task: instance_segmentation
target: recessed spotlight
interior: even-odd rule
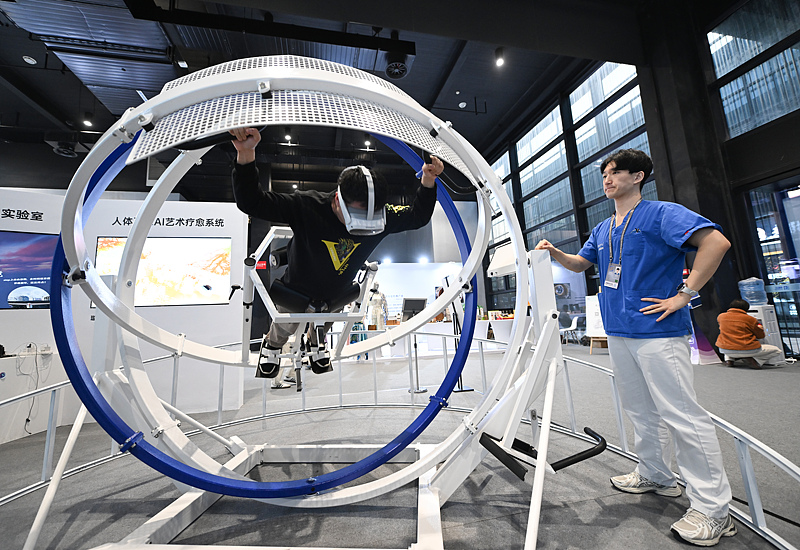
[[[293,189],[297,189],[298,187],[298,185],[297,184],[293,184],[292,187]]]
[[[93,125],[93,117],[92,113],[86,111],[83,121],[84,126],[88,127],[92,127]]]
[[[458,107],[462,109],[466,108],[467,104],[468,103],[461,101],[458,105]]]
[[[30,65],[34,65],[38,64],[36,59],[32,57],[27,55],[23,55],[22,58],[24,62]]]
[[[455,93],[455,95],[460,95],[460,90],[456,90]]]
[[[498,47],[495,51],[495,60],[496,66],[501,67],[504,63],[504,48],[502,47]]]
[[[188,68],[188,63],[184,60],[179,60],[178,59],[177,64],[180,68],[184,69]]]
[[[428,262],[428,258],[423,256],[418,259],[418,263],[423,264],[427,264]]]
[[[392,263],[392,259],[390,258],[384,258],[382,261],[382,263],[386,264],[390,264]]]
[[[284,138],[287,142],[291,141],[292,137],[291,134],[290,129],[291,128],[287,127],[285,129],[285,134]]]

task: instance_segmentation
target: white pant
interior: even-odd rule
[[[677,480],[669,465],[671,458],[663,450],[668,448],[669,438],[665,425],[674,440],[678,469],[686,485],[686,493],[693,508],[711,517],[718,518],[727,516],[732,493],[723,465],[721,452],[715,429],[708,413],[697,402],[693,384],[693,369],[687,337],[639,339],[608,336],[608,344],[613,369],[623,408],[634,426],[635,450],[640,462],[636,469],[640,475],[659,484],[674,486]]]
[[[761,365],[768,364],[775,365],[780,364],[785,362],[785,357],[783,351],[776,346],[763,343],[759,349],[751,350],[730,350],[720,348],[720,352],[722,352],[726,361],[746,357],[752,357]]]

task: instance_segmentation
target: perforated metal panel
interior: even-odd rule
[[[263,99],[259,93],[249,93],[226,96],[198,103],[171,113],[158,121],[153,129],[138,140],[128,160],[129,164],[162,151],[201,137],[222,133],[234,128],[245,126],[260,127],[270,125],[315,125],[347,128],[392,137],[419,148],[430,151],[461,172],[471,181],[476,181],[459,156],[445,143],[432,137],[428,129],[403,114],[376,103],[341,95],[309,90],[279,90],[273,92],[271,99]]]
[[[406,97],[411,97],[397,87],[387,81],[373,75],[345,65],[319,59],[286,55],[266,56],[241,59],[206,68],[169,82],[164,86],[162,93],[188,83],[195,82],[208,77],[248,69],[286,68],[291,69],[310,69],[339,74],[371,82]]]

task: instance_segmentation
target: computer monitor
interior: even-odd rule
[[[424,309],[426,306],[427,298],[403,298],[402,315],[402,322],[406,321]]]

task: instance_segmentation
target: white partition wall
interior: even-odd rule
[[[67,379],[56,348],[48,309],[0,309],[0,342],[10,357],[0,359],[0,401]],[[230,284],[241,285],[246,247],[246,217],[232,204],[166,201],[150,233],[151,237],[222,237],[231,239]],[[228,304],[142,307],[136,309],[142,316],[166,328],[215,345],[237,342],[241,337],[241,295],[239,291]],[[57,235],[60,229],[63,193],[5,189],[0,200],[0,232]],[[186,412],[216,411],[220,376],[218,367],[182,357],[180,364],[177,403]],[[96,207],[84,233],[88,248],[94,249],[98,237],[125,237],[141,205],[141,200],[103,200]],[[50,404],[48,394],[0,409],[0,443],[46,430]],[[74,293],[74,314],[76,330],[86,361],[90,364],[95,321],[100,312],[91,306],[84,293]],[[244,376],[252,376],[241,369],[229,367],[225,369],[225,389],[222,408],[231,409],[241,406]],[[171,393],[173,360],[169,359],[148,367],[148,373],[160,397],[169,399]],[[57,424],[72,424],[80,403],[69,388],[57,402]],[[142,352],[145,359],[167,355],[163,351],[142,341]],[[230,295],[229,289],[211,288],[217,294]]]

